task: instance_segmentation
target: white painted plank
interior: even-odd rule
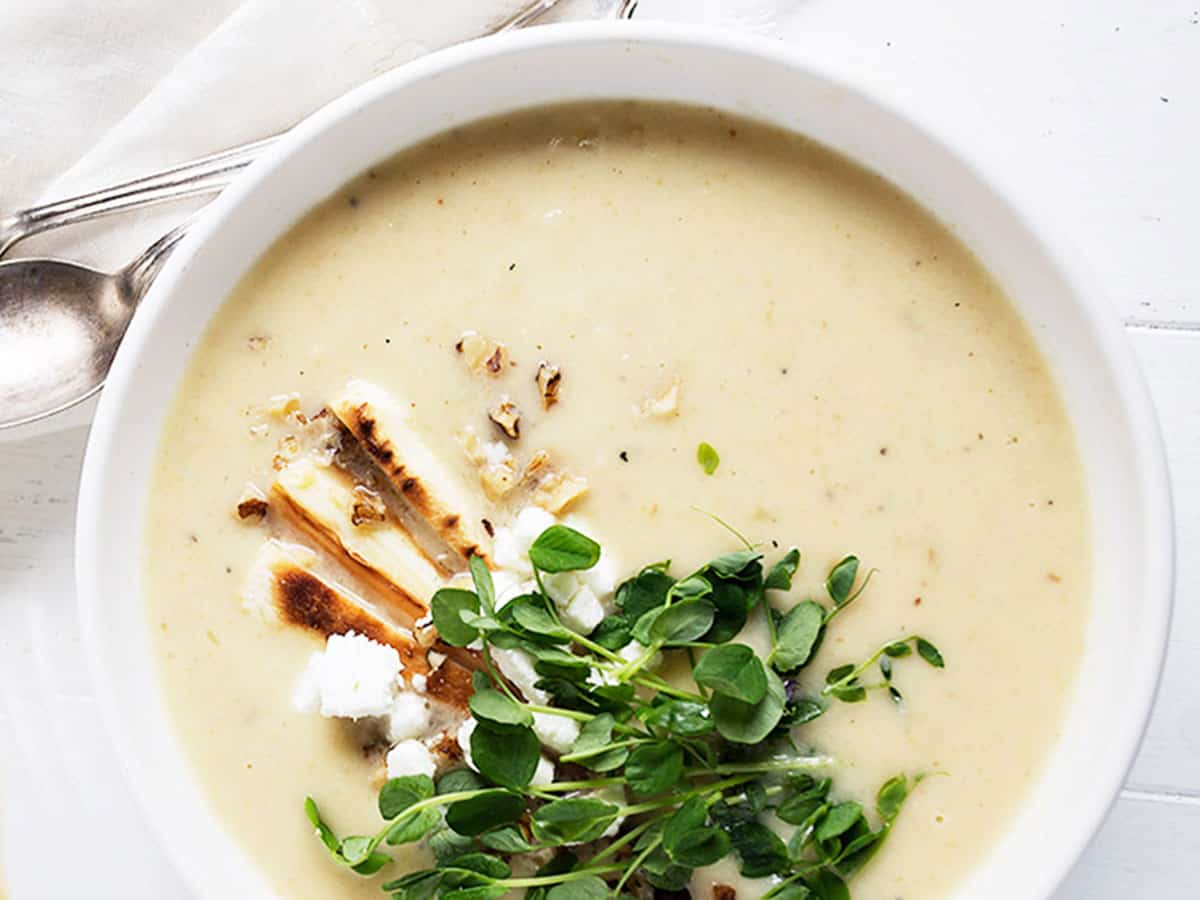
[[[1200,5],[1194,0],[1012,0],[1008,2],[947,2],[943,0],[641,0],[638,16],[734,23],[783,37],[804,56],[878,92],[978,157],[987,172],[1011,187],[1022,207],[1035,202],[1045,210],[1049,226],[1072,237],[1107,286],[1124,317],[1200,322],[1200,267],[1192,264],[1195,235],[1200,234],[1200,179],[1194,166],[1200,119]]]
[[[1192,900],[1197,896],[1196,862],[1200,857],[1200,803],[1186,798],[1167,800],[1127,794],[1121,798],[1104,826],[1055,896],[1055,900]]]
[[[1164,433],[1172,479],[1175,508],[1177,564],[1175,608],[1168,659],[1156,709],[1138,760],[1130,777],[1133,787],[1182,792],[1200,796],[1200,665],[1200,558],[1195,551],[1200,544],[1200,333],[1177,333],[1136,329],[1129,331],[1153,392]]]

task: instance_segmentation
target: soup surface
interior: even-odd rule
[[[897,635],[919,633],[936,642],[948,662],[944,671],[898,660],[903,708],[876,692],[863,704],[837,703],[802,731],[804,743],[835,756],[838,790],[870,802],[878,785],[896,773],[945,773],[920,783],[881,853],[852,882],[854,900],[935,900],[949,895],[1004,830],[1055,740],[1076,673],[1089,591],[1090,558],[1083,478],[1069,422],[1046,365],[1002,292],[953,234],[888,182],[801,138],[710,111],[635,104],[592,104],[534,111],[457,130],[402,153],[318,206],[270,249],[232,294],[194,351],[162,437],[144,547],[146,597],[176,726],[216,811],[284,898],[379,897],[379,886],[332,866],[300,812],[310,793],[342,834],[378,828],[370,769],[353,737],[337,722],[292,710],[292,687],[317,644],[312,636],[246,615],[237,596],[265,531],[230,514],[248,481],[267,487],[283,429],[260,414],[268,397],[297,391],[310,415],[353,379],[368,379],[405,401],[418,432],[482,505],[488,503],[456,435],[468,425],[485,434],[487,405],[501,389],[523,409],[521,449],[543,448],[589,483],[575,509],[626,574],[668,557],[681,572],[737,545],[703,510],[718,516],[767,549],[797,545],[804,555],[789,602],[824,595],[824,574],[848,552],[876,571],[867,592],[838,618],[814,670],[857,661]],[[454,347],[469,329],[504,342],[514,366],[484,386]],[[532,374],[543,358],[563,369],[559,403],[543,411]],[[678,408],[656,416],[642,407],[676,384]],[[713,879],[738,883],[731,871],[698,874],[692,893],[708,899]],[[711,476],[696,462],[700,441],[716,447],[721,463]]]

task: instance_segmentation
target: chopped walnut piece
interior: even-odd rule
[[[488,498],[494,501],[502,498],[512,491],[518,484],[518,474],[515,460],[509,450],[501,442],[485,443],[481,441],[474,429],[467,427],[457,435],[469,461],[479,467],[481,484]]]
[[[713,900],[736,900],[737,894],[735,889],[728,884],[716,883],[712,887],[712,894]]]
[[[469,369],[476,374],[488,373],[494,376],[500,374],[504,368],[505,348],[503,344],[472,331],[468,331],[463,334],[455,345],[456,351],[462,355]]]
[[[544,360],[539,362],[535,380],[542,398],[543,408],[548,410],[557,402],[562,379],[561,368]]]
[[[589,488],[586,478],[562,473],[551,473],[541,479],[534,492],[533,503],[558,516],[587,492]]]
[[[642,404],[639,410],[640,415],[659,418],[667,418],[679,415],[679,402],[680,382],[676,376],[664,391],[656,397],[647,398]]]
[[[282,420],[293,414],[299,414],[301,399],[298,393],[293,392],[274,395],[268,399],[261,409],[263,413],[271,417]]]
[[[537,450],[526,465],[522,475],[522,481],[526,483],[535,484],[545,477],[550,474],[550,457],[546,450]]]
[[[384,522],[387,517],[387,509],[380,495],[363,485],[356,485],[353,491],[354,498],[351,510],[351,521],[354,526],[359,527],[365,524]]]
[[[236,516],[243,521],[260,522],[267,514],[269,506],[266,496],[254,483],[247,483],[238,501],[236,508]]]
[[[414,625],[414,636],[418,645],[426,649],[432,647],[438,638],[438,634],[435,627],[431,624],[419,626]]]
[[[502,396],[500,402],[488,412],[488,417],[508,438],[516,439],[520,437],[520,411],[516,404],[506,396]]]

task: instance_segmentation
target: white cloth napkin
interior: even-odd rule
[[[0,4],[0,207],[7,211],[76,194],[282,131],[352,87],[422,54],[479,36],[529,4],[529,0],[179,0],[40,0]],[[49,233],[24,242],[14,251],[22,255],[56,255],[110,270],[117,269],[202,203],[191,199]],[[0,432],[2,441],[87,423],[94,409],[94,401],[34,426]],[[542,21],[581,19],[610,14],[618,0],[562,0]]]

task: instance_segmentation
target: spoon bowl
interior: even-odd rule
[[[136,305],[115,276],[89,268],[53,259],[28,259],[0,263],[0,428],[22,424],[58,412],[90,396],[100,388]]]
[[[113,274],[66,261],[42,258],[0,262],[0,429],[25,424],[57,413],[95,394],[101,387],[134,312],[162,261],[184,234],[184,225],[165,235],[123,269]]]

